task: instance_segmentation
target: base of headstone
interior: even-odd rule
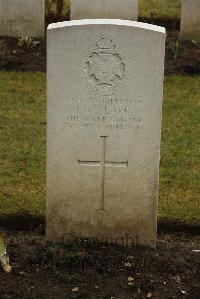
[[[180,39],[185,40],[189,40],[200,41],[200,0],[182,0],[181,19],[180,38]]]
[[[0,36],[22,37],[26,36],[30,36],[36,38],[44,38],[45,32],[45,0],[0,0]]]
[[[70,0],[70,20],[87,19],[118,19],[131,20],[135,21],[137,20],[138,12],[138,0]]]

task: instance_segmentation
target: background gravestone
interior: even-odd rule
[[[45,21],[45,15],[44,0],[0,0],[0,36],[11,36],[15,37],[28,36],[37,37],[39,38],[44,37]]]
[[[82,20],[53,24],[48,27],[48,130],[47,153],[47,234],[49,239],[54,240],[77,237],[94,237],[107,242],[155,245],[156,239],[157,206],[161,125],[165,42],[165,29],[157,26],[128,21],[117,20]]]
[[[190,40],[194,39],[199,41],[200,39],[200,0],[182,0],[181,20],[181,30],[180,35],[181,39]]]
[[[71,20],[80,19],[95,19],[97,18],[116,19],[137,20],[138,10],[138,0],[70,0],[70,16]]]

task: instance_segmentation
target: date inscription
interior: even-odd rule
[[[70,112],[65,117],[65,125],[69,128],[74,129],[78,129],[80,128],[88,130],[89,129],[105,129],[111,131],[120,131],[133,130],[138,131],[142,130],[144,125],[144,121],[141,108],[142,100],[138,99],[127,99],[107,98],[101,99],[101,102],[95,102],[90,99],[84,99],[71,99],[71,107]]]

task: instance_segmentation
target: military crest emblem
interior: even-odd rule
[[[84,75],[87,82],[88,87],[96,94],[105,96],[108,95],[112,95],[123,81],[126,76],[126,65],[123,56],[117,48],[111,39],[107,37],[101,37],[97,42],[95,48],[90,51],[88,55],[84,59],[83,63]]]

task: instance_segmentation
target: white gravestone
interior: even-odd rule
[[[14,36],[12,37],[30,36],[40,38],[44,37],[45,23],[45,13],[44,0],[0,0],[0,36]]]
[[[50,240],[62,240],[82,237],[96,238],[101,241],[124,245],[131,244],[141,244],[155,246],[156,240],[157,204],[159,177],[159,166],[164,63],[165,47],[165,29],[157,26],[129,21],[115,20],[83,20],[51,24],[48,28],[48,108],[47,165],[47,235]]]
[[[186,40],[193,40],[200,41],[200,0],[182,0],[181,20],[181,28],[180,35],[181,39]]]
[[[97,18],[116,19],[137,20],[138,10],[138,0],[70,0],[70,16],[71,20],[80,19],[95,19]]]

